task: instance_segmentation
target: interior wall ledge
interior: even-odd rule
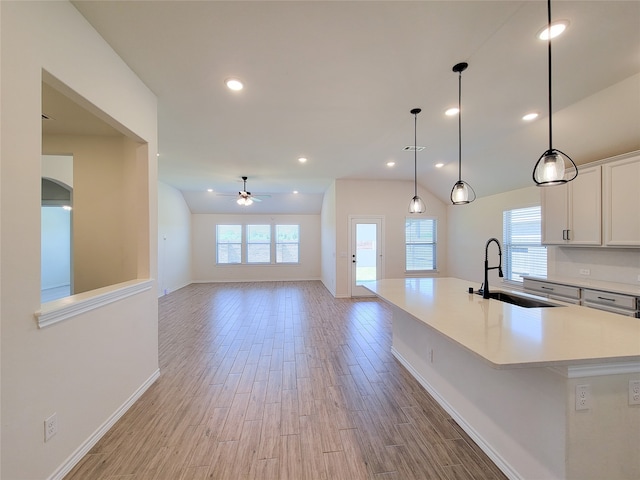
[[[154,281],[153,279],[136,279],[74,295],[43,304],[40,309],[34,313],[39,328],[44,328],[81,314],[97,309],[109,304],[151,289]]]

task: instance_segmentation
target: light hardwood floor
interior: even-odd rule
[[[320,282],[261,282],[225,284],[194,284],[159,299],[159,342],[161,377],[75,467],[65,480],[89,480],[320,479],[506,479],[494,464],[391,355],[391,311],[384,303],[374,299],[334,299]]]

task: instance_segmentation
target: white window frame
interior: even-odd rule
[[[231,223],[224,223],[216,224],[215,232],[216,266],[225,267],[240,266],[283,265],[293,266],[300,265],[300,249],[302,234],[302,229],[300,223],[265,223],[253,222],[249,224]],[[218,228],[221,226],[241,226],[241,240],[240,244],[241,258],[240,262],[226,263],[220,263],[218,255]],[[270,255],[269,262],[248,262],[248,249],[250,244],[248,238],[248,230],[249,226],[270,226],[270,245],[269,249]],[[298,257],[296,262],[277,262],[277,245],[284,242],[277,242],[277,226],[291,226],[294,225],[298,227]]]
[[[300,263],[300,224],[281,224],[275,224],[274,227],[273,243],[275,251],[274,259],[276,264],[285,265],[295,265]],[[294,262],[290,262],[278,261],[278,245],[293,245],[294,243],[297,247],[297,260]],[[278,227],[290,227],[295,225],[297,228],[297,241],[295,242],[290,241],[286,242],[278,242]]]
[[[519,285],[523,283],[522,276],[546,276],[547,260],[547,247],[541,244],[541,212],[540,205],[530,205],[523,207],[503,210],[503,260],[504,282]],[[530,223],[537,218],[538,224],[532,228],[530,225],[524,228],[517,229],[516,234],[520,238],[514,241],[513,235],[514,231],[514,214],[521,224]],[[528,263],[527,271],[514,272],[514,258],[515,253],[523,254],[519,260],[515,260],[519,264]]]
[[[256,223],[255,223],[245,225],[245,240],[244,244],[245,248],[245,263],[249,265],[271,264],[273,256],[273,234],[274,228],[272,224]],[[268,261],[264,262],[254,261],[250,261],[250,247],[253,245],[267,245],[268,257]],[[268,227],[269,235],[269,242],[261,241],[250,241],[250,233],[251,227]]]
[[[243,245],[245,236],[244,233],[244,226],[240,224],[228,224],[216,224],[215,236],[216,238],[215,242],[216,254],[216,265],[239,265],[243,263]],[[218,241],[219,237],[219,227],[236,227],[239,226],[241,234],[240,247],[240,262],[220,262],[219,255],[219,250],[220,242]],[[225,242],[224,245],[230,245],[231,243]],[[237,245],[235,242],[233,245]]]
[[[432,273],[437,271],[437,240],[438,224],[437,217],[405,217],[405,224],[404,240],[405,248],[405,275],[412,275],[428,273]],[[432,245],[432,268],[428,269],[409,269],[408,260],[409,245]],[[428,221],[432,222],[432,232],[433,242],[410,242],[407,236],[407,222]]]

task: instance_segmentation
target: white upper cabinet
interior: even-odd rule
[[[616,161],[603,165],[603,199],[604,221],[604,244],[610,246],[640,246],[640,154]]]
[[[566,184],[559,186],[541,187],[542,237],[542,243],[548,245],[602,245],[601,176],[601,167],[599,166],[579,168],[579,173],[576,179]]]

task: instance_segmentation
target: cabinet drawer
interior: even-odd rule
[[[583,299],[584,303],[605,305],[620,308],[632,310],[636,310],[637,306],[637,301],[636,297],[632,296],[613,293],[596,290],[587,289],[583,289]]]
[[[548,295],[552,295],[555,297],[566,297],[574,299],[580,299],[580,288],[572,286],[527,279],[524,279],[524,289],[530,290]]]

